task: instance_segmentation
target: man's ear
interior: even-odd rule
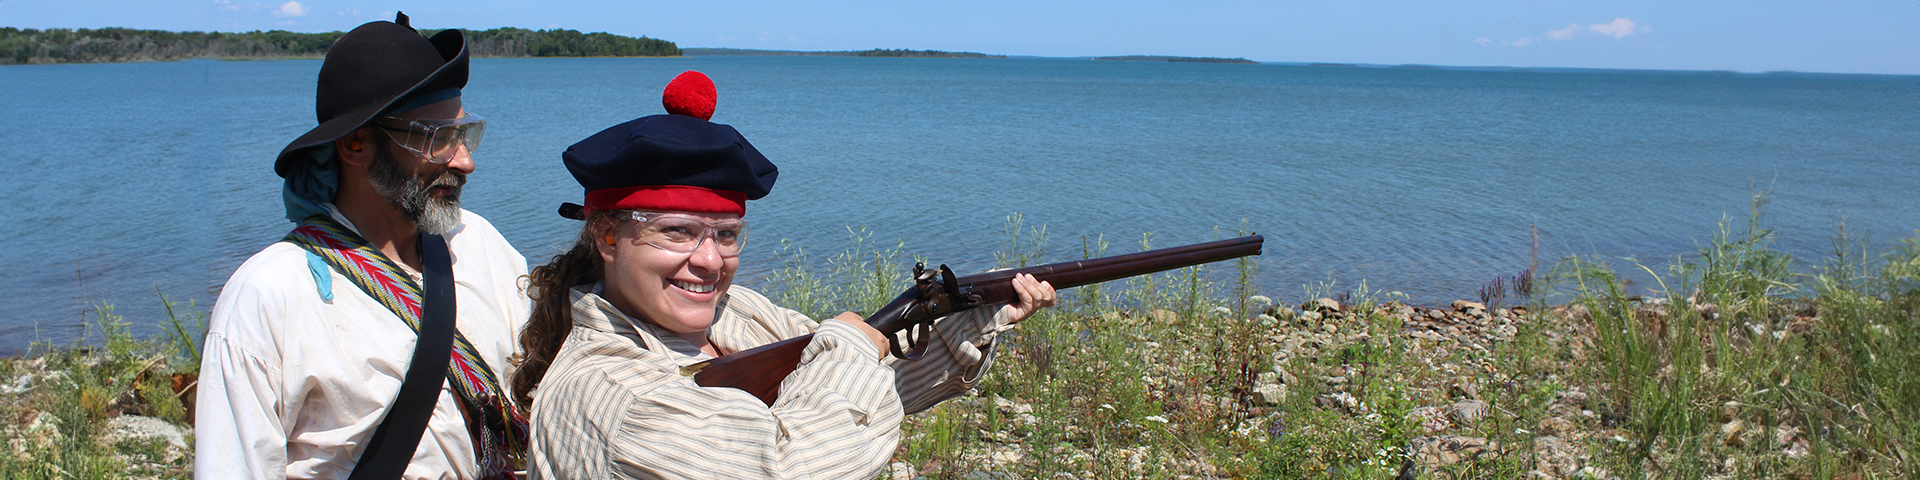
[[[375,140],[371,126],[355,130],[334,141],[335,149],[339,157],[343,162],[363,167],[369,164],[374,156],[374,149],[381,147]]]

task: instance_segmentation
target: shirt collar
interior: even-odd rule
[[[677,361],[683,361],[688,364],[713,358],[671,331],[648,322],[638,320],[624,314],[601,296],[604,292],[604,282],[597,282],[590,286],[580,286],[571,290],[573,302],[573,322],[576,327],[584,327],[615,334],[635,340],[636,345],[644,349],[665,353],[669,352],[680,354],[674,356]]]

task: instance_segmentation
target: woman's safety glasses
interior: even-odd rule
[[[462,117],[451,119],[423,119],[386,116],[376,119],[373,124],[383,130],[400,146],[434,164],[447,164],[452,158],[459,147],[464,146],[469,155],[476,150],[482,138],[485,127],[485,119],[477,115],[468,114]]]
[[[723,257],[738,257],[747,235],[747,225],[745,219],[731,219],[715,220],[685,214],[639,211],[631,211],[630,216],[639,227],[639,239],[650,246],[677,253],[691,253],[710,237],[719,254]]]

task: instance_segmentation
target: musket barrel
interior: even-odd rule
[[[1258,254],[1263,246],[1255,235],[1252,242],[1202,244],[1213,248],[1187,249],[1171,252],[1148,251],[1159,255],[1136,257],[1124,262],[1100,262],[1090,266],[1082,264],[1092,262],[1069,262],[1036,267],[1024,272],[1034,275],[1036,279],[1048,282],[1057,290],[1061,290],[1119,279],[1198,265],[1245,256]],[[997,278],[981,281],[972,276],[960,280],[961,285],[968,285],[968,280],[974,280],[970,287],[986,304],[1010,302],[1017,299],[1010,282]]]

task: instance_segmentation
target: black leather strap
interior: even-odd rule
[[[441,236],[422,233],[420,237],[420,250],[425,268],[418,338],[402,387],[382,422],[377,428],[348,480],[383,480],[400,479],[417,448],[447,376],[456,324],[455,320],[454,281],[451,269],[451,258],[446,242]]]

